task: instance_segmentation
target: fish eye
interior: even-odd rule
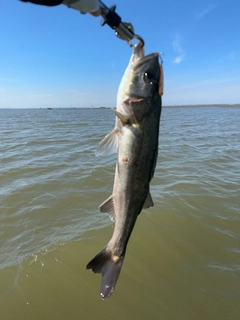
[[[143,76],[144,77],[144,81],[147,83],[151,83],[154,82],[154,74],[145,72]]]

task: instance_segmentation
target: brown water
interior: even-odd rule
[[[112,297],[103,301],[99,295],[101,276],[85,270],[87,262],[106,244],[112,235],[113,227],[108,217],[98,212],[97,206],[111,194],[115,158],[96,158],[94,152],[100,139],[113,128],[114,118],[110,110],[0,110],[0,244],[0,319],[8,320],[43,319],[146,319],[240,319],[240,165],[240,131],[239,127],[240,109],[226,108],[177,108],[173,109],[163,109],[160,134],[160,149],[156,173],[151,185],[155,206],[141,213],[131,236],[121,274]]]

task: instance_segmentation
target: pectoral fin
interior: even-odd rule
[[[116,127],[113,131],[106,136],[105,137],[100,143],[98,148],[96,152],[96,156],[109,155],[114,153],[117,152],[118,144],[118,138],[117,131]]]
[[[116,116],[120,119],[123,124],[127,123],[129,121],[130,117],[129,115],[125,115],[121,113],[114,109],[112,109]]]

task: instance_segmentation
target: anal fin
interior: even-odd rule
[[[151,191],[149,191],[145,200],[145,202],[143,206],[143,209],[146,209],[150,207],[153,207],[154,205],[150,192]]]
[[[100,212],[107,213],[108,213],[112,221],[115,221],[115,213],[114,208],[113,197],[112,195],[99,206]]]

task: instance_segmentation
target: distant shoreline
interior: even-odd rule
[[[180,105],[164,106],[163,104],[163,108],[191,108],[208,107],[225,107],[240,108],[240,104],[200,104],[196,105]]]
[[[202,108],[211,107],[230,108],[240,108],[240,103],[238,104],[207,104],[187,105],[164,105],[161,107],[166,108]],[[101,110],[112,109],[109,107],[93,107],[95,108],[87,107],[52,107],[28,108],[7,108],[2,107],[4,108],[0,108],[0,110],[19,109],[17,110],[26,109],[33,109],[52,110],[71,110],[84,109],[93,110],[98,109],[96,110]]]
[[[233,108],[240,108],[240,104],[200,104],[196,105],[164,105],[161,107],[166,108],[197,108],[214,107],[219,107],[226,108],[230,107]],[[68,107],[56,108],[52,107],[54,108],[39,108],[42,109],[65,109],[63,110],[69,109],[73,110],[74,109],[87,109],[91,110],[98,109],[104,110],[109,109],[113,109],[109,107],[93,107],[95,108],[87,107]]]

